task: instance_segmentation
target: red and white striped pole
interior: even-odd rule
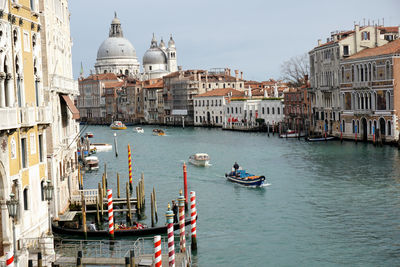
[[[174,225],[173,223],[174,219],[174,215],[172,210],[171,209],[170,204],[168,204],[168,209],[165,215],[166,217],[167,224],[168,244],[168,245],[169,267],[175,267],[175,258],[174,239]]]
[[[182,194],[182,190],[180,191],[180,195],[178,198],[179,215],[179,219],[180,237],[180,251],[185,253],[186,249],[185,230],[185,199],[183,195]]]
[[[110,238],[114,239],[114,223],[113,210],[112,193],[112,189],[108,189],[107,191],[108,205],[108,214],[109,230]]]
[[[128,159],[129,175],[129,185],[131,193],[133,189],[132,180],[132,168],[131,155],[131,151],[129,143],[128,145]]]
[[[14,257],[13,252],[9,251],[11,252],[7,252],[6,255],[6,267],[14,267]]]
[[[197,218],[196,199],[196,195],[194,191],[191,191],[190,194],[190,199],[191,217],[191,249],[193,250],[197,250],[197,246],[196,223]]]
[[[155,267],[162,267],[162,263],[161,248],[161,236],[159,235],[155,236],[154,237],[154,245]]]

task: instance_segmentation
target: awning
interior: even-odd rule
[[[62,95],[62,96],[66,103],[73,116],[71,117],[74,119],[78,119],[80,118],[79,111],[76,107],[73,102],[69,97],[68,95]]]

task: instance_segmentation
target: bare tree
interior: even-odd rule
[[[305,53],[305,54],[297,56],[295,56],[284,62],[281,66],[282,79],[287,82],[290,86],[297,87],[299,87],[305,83],[305,79],[304,81],[305,75],[309,75],[309,57],[307,53]]]

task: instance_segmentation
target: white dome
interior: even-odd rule
[[[160,48],[156,47],[152,47],[146,51],[143,57],[143,64],[167,64],[167,59],[165,54]]]
[[[131,43],[126,39],[122,37],[109,37],[101,44],[98,50],[97,56],[97,60],[101,59],[120,58],[136,58],[136,53],[135,49]]]

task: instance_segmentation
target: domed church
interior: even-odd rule
[[[124,39],[120,20],[115,13],[114,19],[112,21],[109,33],[109,36],[100,46],[97,53],[97,57],[95,65],[95,71],[97,74],[108,73],[122,74],[139,78],[143,80],[159,78],[177,70],[177,56],[175,44],[171,34],[168,44],[167,48],[162,38],[158,45],[154,33],[151,42],[150,48],[145,53],[143,57],[143,73],[140,73],[140,65],[137,58],[135,49],[131,43],[125,37]]]

